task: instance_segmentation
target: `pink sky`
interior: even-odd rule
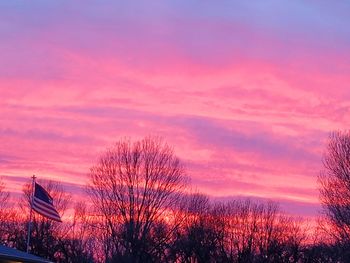
[[[338,129],[347,129],[350,121],[350,35],[348,10],[350,5],[325,1],[262,1],[223,1],[219,3],[212,1],[141,1],[137,4],[114,1],[48,1],[34,1],[30,3],[9,0],[0,2],[0,144],[0,173],[11,192],[19,192],[23,184],[33,173],[42,178],[62,181],[74,195],[82,194],[89,169],[105,149],[124,136],[136,139],[149,135],[161,136],[172,145],[186,167],[193,188],[219,199],[242,197],[277,200],[288,213],[314,217],[319,209],[317,185],[317,177],[322,167],[322,155],[329,132]]]

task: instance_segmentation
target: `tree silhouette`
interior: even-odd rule
[[[192,194],[188,191],[184,169],[172,149],[162,139],[149,137],[134,142],[124,139],[119,141],[102,155],[97,163],[90,169],[90,180],[86,190],[91,198],[79,203],[68,202],[70,196],[58,182],[43,182],[44,186],[52,196],[60,215],[69,208],[73,211],[66,222],[57,223],[35,213],[32,224],[32,253],[42,256],[57,262],[75,263],[106,262],[194,262],[270,263],[275,262],[287,263],[336,262],[350,262],[350,198],[350,133],[336,132],[330,136],[327,150],[324,156],[324,168],[319,177],[321,197],[326,221],[318,227],[328,232],[316,232],[309,234],[302,220],[290,216],[281,211],[277,203],[238,199],[225,202],[218,202],[201,193]],[[16,210],[6,206],[9,197],[5,190],[4,185],[0,183],[0,239],[2,244],[24,250],[27,231],[30,195],[30,184],[24,185],[24,194]]]
[[[91,180],[88,191],[97,210],[101,215],[105,224],[105,228],[108,233],[108,242],[114,246],[109,248],[106,256],[114,260],[132,262],[143,262],[152,261],[152,254],[157,246],[161,246],[152,237],[152,233],[157,232],[156,228],[162,220],[169,218],[168,214],[181,203],[181,193],[185,186],[184,170],[179,160],[174,154],[172,148],[158,138],[147,137],[147,138],[134,142],[126,139],[119,141],[101,157],[98,163],[91,168],[90,176]]]
[[[338,242],[350,242],[350,132],[335,132],[330,135],[326,152],[323,160],[324,168],[319,176],[320,188],[320,197],[324,213],[328,222],[329,232]]]

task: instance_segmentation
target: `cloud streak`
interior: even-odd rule
[[[331,3],[322,0],[316,4],[297,1],[288,3],[272,0],[259,3],[236,1],[224,1],[220,3],[189,1],[141,1],[137,3],[123,3],[118,1],[50,2],[37,0],[28,4],[18,1],[1,1],[0,6],[0,146],[0,170],[7,182],[15,184],[11,191],[19,193],[22,181],[34,173],[41,177],[63,181],[72,192],[81,193],[69,185],[77,181],[79,186],[87,182],[89,169],[103,151],[121,137],[140,138],[150,134],[163,136],[175,150],[186,166],[194,188],[213,196],[244,196],[282,200],[286,211],[304,215],[316,214],[318,199],[316,178],[322,166],[321,159],[328,133],[336,129],[347,129],[349,125],[350,38],[346,3]]]

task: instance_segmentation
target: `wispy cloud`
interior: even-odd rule
[[[0,146],[0,169],[7,178],[25,178],[33,173],[69,183],[77,180],[81,186],[86,183],[88,170],[105,148],[123,136],[139,138],[149,134],[161,135],[170,143],[186,165],[194,186],[211,195],[217,195],[218,190],[228,196],[249,196],[282,200],[286,209],[293,213],[308,214],[308,204],[313,204],[310,211],[314,214],[318,196],[316,177],[322,166],[321,160],[325,141],[329,132],[335,129],[347,129],[349,125],[350,40],[348,8],[348,3],[310,2],[293,1],[288,3],[274,0],[263,2],[224,1],[220,3],[189,1],[141,1],[137,3],[124,3],[117,1],[59,2],[33,1],[29,4],[21,1],[1,1],[0,6]],[[18,190],[22,182],[17,180]]]

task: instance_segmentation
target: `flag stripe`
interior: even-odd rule
[[[38,209],[40,210],[42,215],[44,216],[48,216],[58,218],[60,218],[58,214],[53,212],[49,210],[44,207],[41,206],[37,204],[34,204],[33,208]]]
[[[44,206],[42,206],[42,205],[38,203],[34,203],[33,205],[38,208],[44,211],[48,214],[52,215],[53,216],[59,217],[58,213],[55,211],[48,209]]]
[[[40,213],[44,215],[45,216],[55,217],[56,218],[57,216],[47,211],[41,207],[37,206],[33,206],[33,209],[36,210],[40,210]]]
[[[55,209],[53,205],[47,203],[35,197],[34,196],[34,200],[37,204],[38,203],[43,206],[47,208],[48,209],[53,210],[57,213],[58,213],[56,209]]]
[[[35,187],[34,194],[32,202],[32,206],[33,210],[45,217],[46,217],[59,222],[62,222],[60,216],[58,212],[54,207],[52,198],[46,190],[40,185],[36,183],[35,182]]]
[[[59,222],[62,222],[60,218],[53,216],[52,216],[49,214],[48,214],[35,206],[33,206],[33,210],[37,212],[38,213],[43,216]]]

